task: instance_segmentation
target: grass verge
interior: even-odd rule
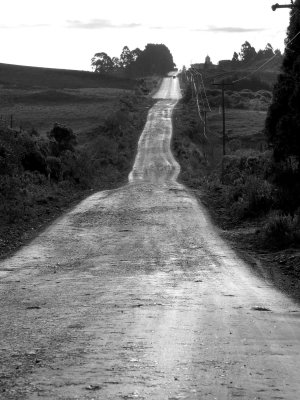
[[[57,130],[53,129],[47,137],[36,132],[30,132],[7,129],[0,130],[0,235],[0,257],[4,258],[13,252],[24,243],[31,239],[57,217],[86,196],[96,191],[115,188],[127,182],[127,178],[135,158],[138,140],[146,121],[149,108],[155,103],[151,98],[127,94],[120,97],[113,112],[110,112],[100,125],[78,136],[70,129],[62,127]]]
[[[269,154],[264,149],[264,143],[261,133],[264,121],[263,114],[252,110],[227,110],[228,124],[232,137],[226,136],[227,144],[226,149],[229,155],[223,158],[222,151],[222,138],[219,127],[222,123],[221,116],[215,110],[208,121],[208,128],[207,137],[203,133],[203,128],[200,122],[193,99],[187,102],[183,99],[176,106],[173,115],[173,125],[174,131],[172,143],[172,152],[182,168],[179,179],[208,210],[213,221],[218,228],[221,236],[229,242],[232,246],[254,269],[257,273],[273,282],[277,287],[284,290],[295,299],[300,300],[299,290],[300,286],[300,249],[292,242],[284,249],[274,246],[268,241],[263,240],[267,230],[274,232],[288,241],[291,230],[297,222],[293,219],[283,217],[279,215],[274,219],[270,214],[275,202],[272,187],[264,178],[265,172],[268,167]],[[256,135],[261,139],[260,143],[253,139]],[[251,129],[246,128],[251,125]]]

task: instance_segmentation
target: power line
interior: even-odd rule
[[[194,88],[195,92],[196,101],[199,117],[202,122],[203,122],[203,118],[202,117],[200,108],[199,103],[198,94],[194,79],[193,75],[191,75]]]
[[[208,99],[206,95],[204,83],[202,77],[202,76],[196,69],[192,68],[191,69],[191,75],[193,78],[194,87],[195,91],[197,107],[200,120],[204,123],[203,130],[203,135],[207,140],[207,133],[206,135],[207,129],[207,117],[206,119],[207,112],[202,94],[201,88],[201,84],[198,77],[200,74],[202,81],[202,83],[207,102],[208,105],[211,112],[211,110],[209,104]],[[201,100],[203,108],[204,117],[204,121],[201,112],[201,111],[198,98],[198,90],[199,89]],[[195,77],[194,79],[195,74],[197,78],[198,88],[198,89],[197,88],[195,82]],[[192,70],[194,69],[195,71]]]
[[[279,55],[275,54],[274,55],[259,67],[258,68],[247,75],[239,79],[232,82],[232,83],[236,83],[248,78],[250,76],[251,76],[261,69],[278,56]],[[285,46],[285,50],[287,49],[293,51],[294,50],[289,49],[288,46],[289,44],[293,42],[300,33],[300,30],[291,40],[287,42]]]
[[[273,56],[259,67],[258,68],[247,75],[243,77],[232,82],[232,83],[236,83],[248,78],[248,77],[252,75],[261,69],[271,61],[278,56],[276,55],[278,54],[274,54]]]
[[[198,86],[200,86],[200,92],[201,90],[201,84],[202,86],[205,97],[208,108],[211,113],[211,108],[209,102],[206,92],[206,91],[203,79],[202,74],[194,68],[193,67],[190,69],[195,71],[193,72],[193,71],[191,72],[197,75],[200,76],[201,80],[202,83]],[[203,101],[203,105],[205,109],[204,103]],[[201,95],[202,97],[202,94]]]

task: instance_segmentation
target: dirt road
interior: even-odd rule
[[[147,399],[151,400],[200,399],[286,399],[295,400],[300,398],[300,308],[287,297],[256,276],[219,237],[203,209],[181,184],[176,183],[179,168],[170,151],[172,109],[180,95],[178,79],[166,78],[155,97],[162,98],[150,111],[148,120],[139,142],[137,157],[127,185],[117,190],[100,192],[86,199],[73,210],[57,221],[29,245],[0,265],[1,289],[0,352],[1,358],[0,399]]]

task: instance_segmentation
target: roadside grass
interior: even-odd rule
[[[48,223],[79,200],[94,191],[114,188],[126,183],[135,157],[139,137],[146,121],[149,108],[155,103],[152,99],[144,96],[137,80],[114,74],[102,75],[93,72],[20,66],[0,63],[0,239],[0,257],[7,255],[33,236]],[[161,78],[154,76],[144,78],[143,87],[148,92],[155,90]],[[57,133],[54,128],[56,123],[59,127]]]
[[[95,120],[95,127],[91,126],[91,120],[90,116],[84,131],[78,132],[62,127],[56,135],[53,126],[53,121],[61,122],[70,121],[69,127],[76,126],[76,114],[70,114],[69,119],[53,119],[49,135],[41,134],[37,131],[12,130],[5,128],[0,131],[0,257],[4,257],[35,235],[37,230],[42,229],[52,220],[75,203],[92,192],[107,189],[112,189],[126,183],[130,171],[135,157],[138,140],[147,118],[148,111],[154,102],[151,98],[143,96],[136,96],[128,92],[117,92],[112,93],[106,92],[113,99],[105,114],[102,109],[101,119]],[[66,106],[63,104],[51,106],[49,124],[55,109],[62,117],[66,112]],[[78,102],[76,110],[80,118],[83,114],[81,104]],[[45,119],[45,106],[40,113]]]
[[[203,125],[200,121],[194,99],[187,100],[183,99],[176,105],[173,115],[173,123],[174,131],[172,143],[172,152],[182,168],[178,180],[186,185],[192,192],[207,208],[214,222],[220,229],[220,234],[232,243],[242,256],[253,264],[263,262],[266,274],[272,279],[275,275],[275,264],[281,271],[280,282],[275,282],[278,286],[282,285],[291,291],[291,278],[300,283],[300,212],[294,216],[284,215],[278,211],[278,200],[276,190],[267,179],[270,172],[271,153],[267,149],[267,145],[262,133],[264,126],[265,112],[253,110],[226,109],[226,156],[223,158],[222,145],[222,116],[217,108],[208,114],[208,123],[207,138],[203,133]],[[286,274],[289,277],[284,285]]]

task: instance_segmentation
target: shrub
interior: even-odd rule
[[[52,156],[48,156],[46,159],[47,167],[47,171],[49,172],[50,176],[50,178],[58,181],[61,175],[61,159],[57,157]]]
[[[242,178],[236,179],[232,186],[227,186],[225,190],[225,195],[226,201],[230,209],[231,214],[235,219],[240,219],[259,216],[264,213],[270,210],[274,202],[273,186],[267,181],[253,175]]]
[[[268,101],[270,101],[272,97],[272,95],[271,91],[261,90],[260,90],[256,92],[256,96],[262,96],[268,99]]]
[[[74,151],[74,147],[77,143],[76,136],[72,130],[72,129],[60,124],[56,123],[55,123],[53,128],[48,134],[49,139],[54,139],[57,143],[59,147],[59,151],[61,152],[65,150],[67,150]]]
[[[46,161],[44,157],[41,152],[36,149],[32,149],[32,150],[23,155],[22,161],[22,165],[25,170],[34,171],[38,171],[41,173],[46,174]]]
[[[295,243],[296,238],[299,233],[299,217],[293,217],[289,214],[285,215],[277,211],[270,214],[266,223],[260,233],[264,244],[271,247],[280,249],[285,248]]]
[[[242,98],[250,99],[254,99],[256,97],[255,93],[254,93],[249,90],[243,89],[245,90],[240,91],[239,94]]]
[[[264,213],[270,209],[274,201],[273,188],[271,184],[267,181],[259,178],[255,176],[249,176],[245,183],[245,192],[247,200],[249,204],[248,209],[248,216],[255,216]]]
[[[235,153],[223,157],[222,164],[222,170],[221,179],[224,184],[234,184],[234,181],[239,178],[244,178],[250,175],[254,175],[258,177],[264,178],[268,173],[271,167],[271,156],[269,151],[262,153],[252,149],[238,149]]]

